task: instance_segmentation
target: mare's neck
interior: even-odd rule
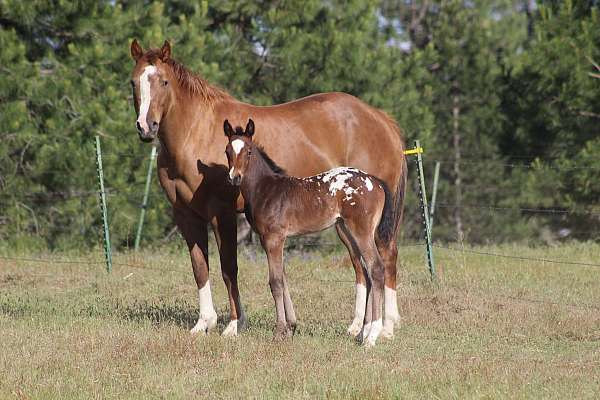
[[[257,199],[257,193],[261,184],[265,179],[274,178],[282,175],[273,171],[264,158],[258,148],[253,144],[251,150],[252,153],[249,160],[249,164],[242,180],[240,189],[245,201],[252,206]]]
[[[227,93],[205,82],[206,86],[199,92],[192,92],[180,84],[174,85],[168,107],[165,111],[160,125],[159,136],[161,144],[170,158],[178,163],[193,154],[192,158],[196,159],[206,153],[212,151],[215,141],[215,130],[212,126],[222,126],[222,121],[214,121],[214,109],[220,102],[234,100]]]

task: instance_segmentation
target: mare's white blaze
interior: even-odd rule
[[[232,147],[236,155],[238,155],[245,144],[243,140],[239,139],[235,139],[235,140],[231,142]]]
[[[366,178],[366,184],[368,191],[372,191],[373,187],[372,183],[370,179],[371,178]]]
[[[348,329],[348,333],[353,336],[355,336],[359,334],[362,328],[367,300],[366,291],[367,293],[366,286],[362,284],[356,284],[355,310],[355,316],[352,323]]]
[[[381,319],[377,319],[371,324],[371,328],[365,344],[368,347],[374,346],[381,332],[382,328],[382,321]]]
[[[157,71],[155,66],[150,65],[145,67],[144,71],[140,77],[140,90],[141,102],[139,115],[138,122],[144,130],[144,131],[148,131],[149,129],[147,122],[147,115],[149,108],[152,96],[151,97],[150,82],[149,77]]]
[[[203,287],[199,289],[199,318],[196,324],[191,331],[192,334],[199,333],[207,333],[211,329],[215,327],[217,322],[217,315],[214,309],[209,280]]]

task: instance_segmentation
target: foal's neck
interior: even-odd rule
[[[283,175],[272,170],[256,145],[252,144],[251,151],[252,153],[250,157],[248,166],[240,187],[243,196],[246,202],[251,204],[256,198],[256,193],[260,184],[264,179],[272,177],[284,176]]]

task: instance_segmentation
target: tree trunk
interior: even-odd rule
[[[459,101],[459,97],[456,93],[453,97],[453,106],[452,110],[453,122],[453,136],[454,158],[454,169],[455,201],[454,218],[458,242],[462,242],[464,238],[463,226],[461,213],[462,211],[462,186],[460,166],[461,156],[459,124],[460,108]]]

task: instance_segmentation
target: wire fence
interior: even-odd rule
[[[457,204],[446,202],[436,203],[436,208],[453,210],[460,209],[475,209],[491,214],[512,212],[526,214],[535,214],[544,215],[600,217],[600,209],[594,207],[584,208],[580,206],[555,205],[551,207],[541,207],[534,205],[507,206],[498,204]],[[65,202],[78,199],[98,198],[99,191],[86,188],[19,194],[18,199],[14,194],[0,193],[0,206],[5,207],[16,204],[26,206],[28,202],[45,202],[49,205],[60,202]],[[587,165],[565,166],[555,164],[561,157],[546,156],[542,158],[535,155],[510,155],[496,161],[492,160],[491,164],[509,168],[542,169],[546,168],[564,171],[576,171],[587,170],[600,171],[600,167]],[[143,194],[141,188],[147,183],[143,180],[134,180],[126,184],[127,188],[115,188],[107,184],[105,194],[110,198],[120,197],[123,202],[138,208],[142,208]],[[459,251],[495,257],[502,257],[568,265],[600,266],[592,262],[579,262],[499,254],[436,243],[435,248],[451,251]],[[133,152],[109,150],[103,152],[102,156],[107,159],[122,158],[134,158],[143,163],[151,159],[146,152]],[[294,243],[288,248],[324,248],[340,246],[340,243],[327,243],[322,241],[308,242]],[[489,165],[490,161],[474,156],[464,155],[458,164],[471,165]],[[436,162],[443,164],[455,164],[455,160],[448,159],[428,160],[427,165],[432,165]],[[148,198],[165,201],[163,193],[149,192]],[[507,189],[493,185],[482,189],[501,191]],[[35,176],[43,176],[56,174],[52,171],[46,171]],[[424,246],[423,242],[403,246],[409,247]],[[465,188],[474,188],[478,186],[465,184]],[[65,232],[73,227],[64,227]],[[36,231],[40,230],[36,220]],[[51,231],[61,231],[60,227]]]

